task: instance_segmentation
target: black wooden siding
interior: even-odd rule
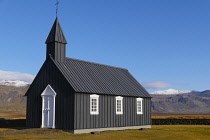
[[[116,108],[115,97],[117,96],[101,95],[99,97],[99,114],[97,115],[90,115],[90,94],[82,93],[76,93],[75,96],[75,100],[74,119],[75,117],[74,124],[74,129],[81,129],[98,128],[115,127],[134,126],[147,125],[151,125],[151,98],[143,98],[143,114],[137,114],[136,103],[136,97],[124,97],[123,100],[123,114],[121,115],[117,115],[116,112]]]
[[[56,96],[55,113],[55,124],[56,128],[67,129],[73,129],[73,123],[74,119],[72,113],[73,115],[74,97],[74,91],[55,65],[54,64],[51,59],[47,59],[37,75],[27,93],[27,117],[26,121],[27,127],[36,128],[37,128],[41,127],[42,119],[42,101],[41,94],[48,84],[50,84],[57,94]]]
[[[66,48],[65,44],[60,43],[56,42],[51,43],[47,44],[46,58],[47,56],[48,58],[50,54],[51,56],[54,60],[61,62],[64,62],[66,58],[65,55],[66,57]]]

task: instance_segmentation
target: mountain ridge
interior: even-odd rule
[[[16,80],[0,80],[0,85],[10,86],[21,87],[25,87],[30,85],[30,84],[24,81]]]
[[[152,97],[152,113],[155,114],[210,114],[210,90],[204,90],[206,91],[198,92],[193,92],[181,94],[162,95],[153,94]]]
[[[172,88],[169,89],[160,91],[156,91],[149,94],[156,95],[167,95],[178,94],[182,94],[194,92],[195,91],[189,91],[185,90],[187,91],[182,90],[170,89]]]
[[[152,110],[152,114],[210,114],[210,90],[204,90],[206,91],[198,92],[192,92],[180,94],[166,94],[168,95],[162,94],[150,94],[152,97],[152,105],[151,103]],[[11,114],[9,113],[25,114],[26,108],[26,97],[24,96],[29,87],[29,84],[28,86],[18,87],[12,86],[0,85],[0,115],[6,113]]]

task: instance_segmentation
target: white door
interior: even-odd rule
[[[44,91],[41,96],[42,96],[42,126],[40,127],[45,128],[55,128],[55,100],[56,94],[52,88],[48,85]]]
[[[43,119],[44,127],[49,128],[53,128],[53,116],[54,118],[53,113],[53,109],[54,103],[53,96],[43,96]]]

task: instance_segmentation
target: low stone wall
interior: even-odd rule
[[[0,128],[6,128],[21,127],[26,127],[26,120],[24,119],[19,119],[9,120],[1,119],[0,122]]]
[[[210,125],[210,119],[152,119],[152,125]]]
[[[152,119],[152,125],[210,125],[210,119]],[[0,128],[5,128],[22,127],[26,127],[26,120],[24,119],[8,120],[0,119]]]

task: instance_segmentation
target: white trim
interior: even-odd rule
[[[99,98],[99,95],[93,94],[89,96],[95,98],[93,97],[98,98]]]
[[[56,96],[56,93],[50,85],[48,84],[47,86],[42,93],[41,96],[48,95],[52,95]]]
[[[93,94],[91,95],[90,96],[90,114],[93,115],[98,115],[99,113],[99,95]],[[92,111],[92,99],[96,99],[96,111]]]
[[[116,101],[116,114],[120,114],[119,115],[123,114],[123,97],[119,96],[116,96],[118,97],[114,97],[116,98],[115,103]],[[120,101],[121,102],[120,106],[121,105],[120,107],[120,111],[118,111],[119,108],[117,108],[117,101]]]
[[[52,115],[53,119],[53,123],[51,127],[50,128],[55,128],[55,98],[57,94],[56,93],[49,84],[48,86],[47,84],[47,86],[44,90],[41,95],[42,99],[42,123],[41,128],[49,127],[48,128],[50,127],[49,126],[45,126],[44,123],[44,110],[46,110],[44,105],[45,103],[45,98],[53,97],[53,108],[51,109],[53,112],[53,117]],[[48,100],[48,107],[49,105],[49,98]],[[49,118],[49,113],[48,115],[48,120]]]
[[[117,96],[114,98],[122,100],[124,98],[121,96]]]
[[[41,128],[44,128],[44,115],[43,110],[44,112],[44,102],[45,104],[43,95],[41,95],[42,97],[42,123]]]
[[[136,109],[137,113],[138,114],[143,114],[143,98],[136,98],[136,107],[137,111]],[[140,109],[141,111],[138,110],[139,103],[138,105],[139,100],[140,102],[140,106],[141,108]]]
[[[55,96],[54,99],[54,104],[53,108],[54,106],[53,117],[53,124],[52,128],[55,128]]]

